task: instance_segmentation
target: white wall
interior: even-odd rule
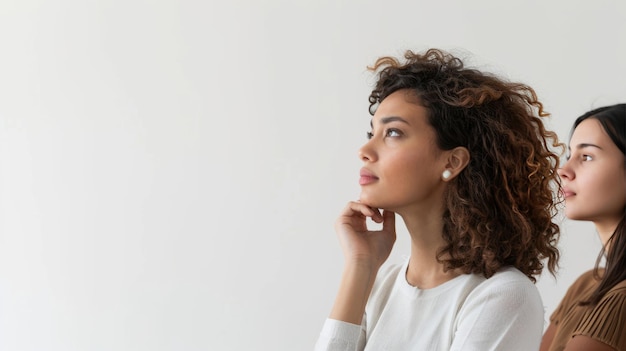
[[[626,99],[626,4],[622,1],[536,1],[522,2],[486,1],[337,1],[325,0],[151,1],[8,0],[0,3],[0,350],[311,350],[336,291],[342,259],[332,226],[339,209],[358,195],[357,174],[361,162],[355,156],[369,126],[367,98],[373,78],[364,69],[379,56],[438,46],[468,57],[468,62],[533,86],[554,116],[553,127],[565,138],[573,118],[592,107]],[[600,245],[591,225],[567,222],[564,226],[562,268],[557,281],[546,275],[538,284],[546,304],[546,319],[572,280],[594,263]],[[408,252],[406,232],[401,228],[392,261]]]

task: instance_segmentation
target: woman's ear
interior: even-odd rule
[[[446,168],[443,173],[442,178],[446,181],[450,180],[457,176],[468,164],[470,160],[470,155],[468,150],[464,147],[457,147],[449,151],[447,161]]]

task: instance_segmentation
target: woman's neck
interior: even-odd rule
[[[423,289],[433,288],[450,280],[460,275],[461,271],[453,270],[444,271],[444,265],[437,260],[437,253],[447,244],[442,236],[443,222],[440,216],[402,216],[411,237],[411,254],[406,274],[407,282],[411,285]]]
[[[609,250],[609,240],[615,231],[617,227],[617,223],[613,223],[613,221],[595,221],[594,223],[598,234],[603,246],[604,246],[607,251]]]

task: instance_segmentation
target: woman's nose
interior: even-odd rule
[[[557,169],[557,173],[561,179],[566,179],[570,180],[574,178],[574,174],[569,166],[569,161],[566,161],[561,167]]]
[[[374,153],[371,143],[372,145],[372,140],[367,141],[363,146],[361,146],[358,152],[358,157],[364,162],[368,161],[371,162],[375,160],[375,151]]]

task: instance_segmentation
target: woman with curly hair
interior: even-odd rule
[[[393,57],[380,57],[371,70],[378,73],[377,82],[369,98],[372,117],[369,141],[358,150],[363,166],[360,172],[361,198],[347,204],[334,225],[346,258],[341,281],[333,307],[316,344],[316,350],[524,350],[538,350],[543,330],[544,310],[534,277],[542,272],[545,260],[550,271],[554,272],[559,255],[556,246],[560,228],[553,221],[557,204],[553,191],[558,185],[557,171],[559,155],[551,151],[551,147],[560,145],[555,133],[546,130],[543,120],[547,115],[532,88],[523,84],[507,82],[490,74],[467,68],[459,58],[441,50],[431,49],[422,54],[406,51],[404,63]],[[384,264],[396,239],[394,214],[400,215],[411,237],[411,254],[403,264]],[[367,217],[383,225],[381,230],[369,230],[366,224]]]
[[[608,350],[626,351],[626,103],[592,109],[575,120],[570,140],[570,154],[568,160],[558,172],[561,177],[566,208],[565,213],[569,219],[593,222],[603,245],[595,268],[581,275],[572,285],[550,318],[550,324],[544,335],[541,346],[541,351]],[[601,258],[605,258],[604,268],[599,267]]]

